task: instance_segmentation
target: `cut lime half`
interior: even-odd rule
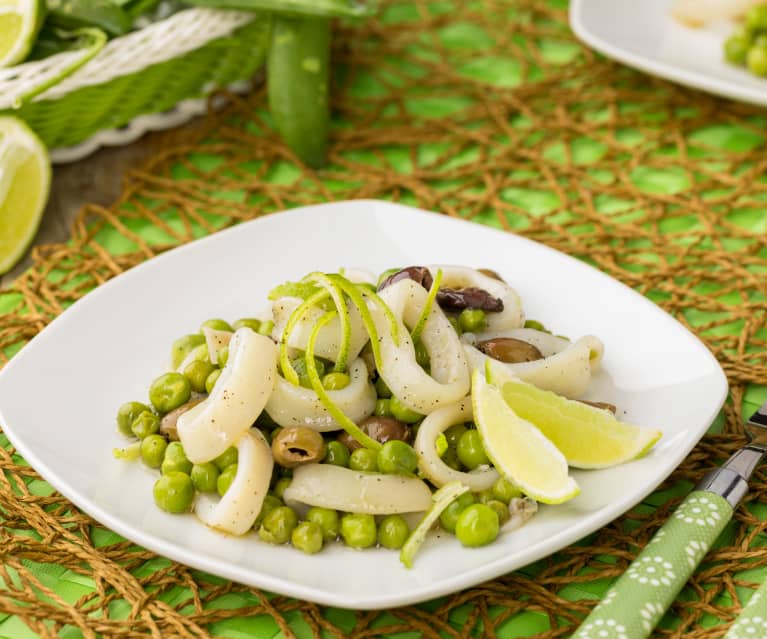
[[[0,5],[0,68],[9,67],[24,60],[33,46],[38,30],[44,16],[45,6],[43,0],[1,0]]]
[[[19,119],[3,115],[0,119],[0,274],[7,272],[17,263],[32,240],[41,220],[50,189],[51,171],[47,150],[34,133]]]
[[[542,503],[555,504],[567,501],[578,495],[580,490],[574,479],[569,476],[567,462],[563,454],[541,432],[535,425],[520,417],[510,408],[497,388],[487,382],[479,370],[475,370],[472,379],[472,402],[475,422],[482,439],[485,450],[497,470],[520,488],[525,494]]]

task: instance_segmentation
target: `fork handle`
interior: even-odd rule
[[[734,505],[724,497],[710,490],[695,489],[687,497],[655,535],[577,630],[570,639],[646,639],[694,571],[731,517]]]

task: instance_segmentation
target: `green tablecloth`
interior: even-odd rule
[[[233,99],[228,110],[167,137],[162,152],[127,178],[122,198],[111,207],[87,206],[69,244],[39,249],[36,265],[0,297],[0,350],[7,359],[72,302],[107,279],[167,248],[253,216],[319,201],[367,197],[396,200],[520,233],[587,261],[642,292],[700,335],[722,363],[731,384],[730,398],[709,434],[666,483],[630,513],[554,556],[499,579],[426,604],[384,612],[364,613],[326,608],[263,593],[173,563],[140,549],[77,512],[6,446],[0,450],[0,554],[0,637],[62,636],[181,637],[423,637],[567,637],[699,477],[744,442],[741,420],[767,397],[767,304],[767,193],[764,112],[676,87],[605,61],[579,45],[568,30],[565,3],[503,0],[385,1],[378,18],[361,25],[339,25],[331,166],[318,173],[302,168],[274,136],[262,93]],[[758,471],[744,505],[661,623],[656,637],[719,637],[766,573],[766,475]]]

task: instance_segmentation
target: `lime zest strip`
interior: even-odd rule
[[[314,358],[315,343],[321,329],[337,315],[337,311],[327,311],[317,322],[310,333],[304,357],[306,364],[307,374],[312,387],[323,405],[339,425],[352,437],[364,447],[377,451],[382,448],[382,444],[373,439],[366,434],[350,419],[345,415],[331,399],[323,386],[319,376]]]
[[[324,289],[313,294],[298,306],[292,313],[287,322],[280,339],[280,350],[279,361],[281,370],[284,378],[294,386],[300,386],[300,380],[298,375],[291,363],[288,354],[288,343],[290,335],[305,313],[311,308],[330,296],[330,293]]]
[[[342,373],[346,371],[348,365],[351,337],[351,327],[348,307],[345,300],[343,291],[339,285],[331,280],[325,273],[315,272],[308,275],[305,279],[317,282],[326,290],[327,290],[332,298],[339,315],[341,327],[341,340],[337,357],[333,370]]]
[[[417,322],[411,333],[411,337],[414,343],[419,339],[432,308],[441,284],[443,273],[441,269],[438,269],[426,299],[424,306]]]
[[[439,488],[432,496],[432,505],[412,532],[411,532],[401,550],[400,561],[408,568],[412,568],[415,555],[425,540],[429,530],[440,515],[450,504],[454,499],[464,493],[469,491],[469,487],[458,481],[452,481]]]

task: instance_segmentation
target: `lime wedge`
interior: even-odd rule
[[[518,486],[527,495],[542,503],[555,504],[564,502],[576,496],[580,491],[578,485],[568,474],[568,464],[564,456],[550,440],[534,425],[516,414],[509,406],[498,389],[487,382],[479,370],[475,370],[472,379],[472,402],[475,422],[487,454],[498,471]]]
[[[51,172],[46,148],[33,132],[21,121],[12,116],[0,117],[0,274],[7,272],[21,257],[32,240],[39,225],[49,192]]]
[[[565,398],[522,381],[508,374],[504,368],[488,360],[487,367],[488,378],[492,384],[501,389],[503,398],[513,411],[522,418],[531,422],[562,452],[570,466],[587,469],[603,468],[623,463],[645,455],[661,437],[663,433],[657,429],[641,427],[620,421],[609,411]]]
[[[11,66],[24,60],[32,47],[44,14],[44,0],[14,0],[0,3],[0,68]]]

